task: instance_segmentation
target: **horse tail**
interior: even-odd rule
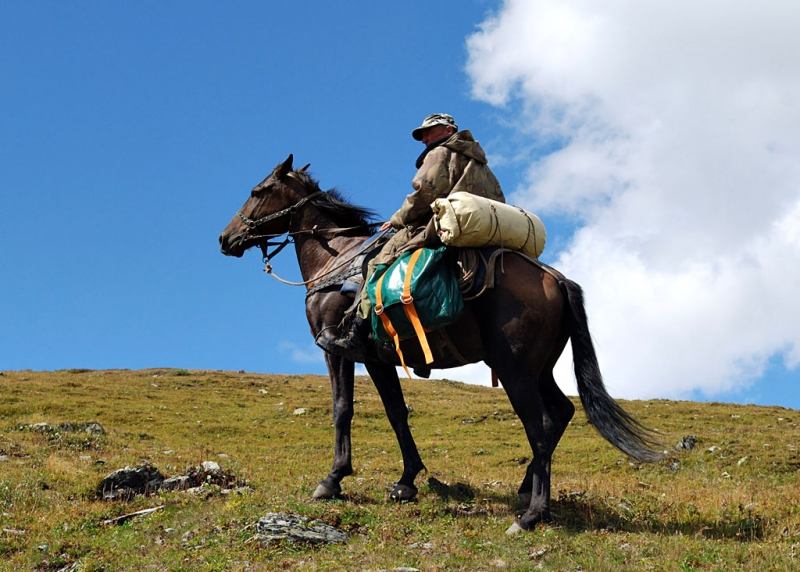
[[[588,326],[588,321],[585,311],[582,289],[578,284],[564,277],[558,283],[567,301],[571,343],[573,354],[574,369],[580,398],[589,420],[604,438],[617,448],[640,462],[656,462],[663,459],[663,448],[656,439],[653,431],[643,426],[621,407],[606,391]]]

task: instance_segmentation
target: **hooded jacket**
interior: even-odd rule
[[[478,142],[474,140],[470,131],[464,130],[455,133],[433,148],[426,150],[422,163],[412,182],[414,191],[408,195],[400,209],[394,213],[390,219],[391,225],[397,229],[405,228],[413,235],[415,230],[425,226],[432,216],[431,205],[435,199],[444,197],[453,192],[467,192],[504,203],[505,199],[500,184],[488,166],[485,153]]]

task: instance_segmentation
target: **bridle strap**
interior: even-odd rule
[[[266,223],[281,217],[292,214],[303,206],[312,199],[319,195],[323,194],[325,192],[321,191],[315,191],[299,200],[298,202],[291,206],[266,216],[254,221],[246,216],[241,211],[237,211],[237,215],[244,223],[248,228],[249,231],[254,231],[260,226]]]
[[[260,239],[257,243],[263,254],[262,260],[265,264],[264,271],[285,284],[296,286],[308,285],[340,269],[351,262],[360,252],[352,256],[328,271],[303,282],[292,282],[284,280],[273,273],[270,260],[282,251],[286,246],[292,242],[295,235],[308,234],[316,235],[325,232],[344,232],[357,229],[362,227],[357,226],[345,228],[317,229],[316,226],[312,229],[276,234],[250,236],[251,231],[255,232],[259,226],[271,221],[287,215],[291,216],[311,200],[319,195],[326,194],[321,190],[317,190],[302,198],[293,205],[254,221],[238,210],[237,215],[247,227],[246,236],[251,239]],[[303,181],[292,171],[286,174],[305,187]],[[287,238],[281,242],[272,242],[268,239],[277,237],[287,233]],[[273,246],[278,247],[270,253],[268,249]],[[290,218],[290,229],[292,223]]]

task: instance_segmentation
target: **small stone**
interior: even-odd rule
[[[738,462],[737,461],[737,466],[741,466],[745,464],[747,462],[748,458],[747,456],[740,458]]]
[[[529,555],[529,559],[533,560],[537,560],[542,558],[542,557],[549,551],[545,548],[535,551]]]
[[[89,461],[91,460],[91,456],[86,455],[83,455],[79,456],[79,459],[83,461]]]
[[[296,408],[293,412],[294,415],[302,415],[306,413],[307,412],[306,408],[301,408],[303,407],[299,408]]]
[[[347,534],[329,525],[302,515],[279,513],[270,513],[256,522],[256,533],[255,538],[263,543],[268,543],[274,540],[286,540],[295,542],[322,543],[335,543],[346,542],[348,538]]]
[[[676,445],[675,449],[678,450],[684,449],[685,450],[692,450],[696,446],[697,442],[697,437],[694,435],[687,435],[682,438],[680,442]]]
[[[190,478],[187,476],[175,476],[167,479],[163,481],[161,485],[161,489],[169,491],[176,490],[185,490],[189,488],[190,482]]]
[[[716,446],[712,446],[705,451],[708,453],[713,453],[720,450],[720,447]]]
[[[164,478],[156,468],[145,463],[137,467],[126,467],[110,474],[100,482],[97,488],[97,493],[105,500],[130,499],[137,494],[148,494],[157,491],[163,482]]]
[[[208,472],[219,472],[221,469],[219,464],[213,461],[204,461],[201,465],[202,469]]]

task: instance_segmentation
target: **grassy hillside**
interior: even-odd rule
[[[378,397],[368,378],[357,378],[353,442],[355,474],[344,481],[345,500],[313,503],[309,496],[331,466],[333,435],[328,378],[162,369],[141,371],[4,372],[0,379],[0,570],[390,570],[403,567],[427,570],[800,570],[800,412],[782,408],[666,401],[621,402],[641,422],[660,431],[669,450],[687,435],[697,436],[697,446],[657,465],[635,465],[600,438],[587,422],[580,407],[556,452],[553,464],[554,523],[540,526],[535,532],[508,537],[503,532],[513,522],[517,488],[532,453],[502,390],[442,381],[404,381],[414,434],[429,473],[419,476],[419,501],[396,506],[385,499],[401,472],[400,453]],[[97,500],[96,485],[111,471],[146,461],[169,477],[207,460],[215,461],[252,487],[228,494],[211,485],[203,494],[165,492],[124,503]],[[255,521],[271,511],[313,516],[349,534],[347,544],[316,546],[252,541]],[[106,435],[54,428],[62,424],[101,423]],[[117,524],[103,524],[108,519],[164,504],[164,509]],[[50,431],[36,431],[31,424],[50,423]]]

